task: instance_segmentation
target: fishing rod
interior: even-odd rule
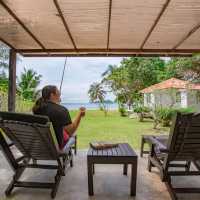
[[[64,67],[63,68],[61,81],[60,86],[60,93],[61,93],[63,82],[65,71],[67,61],[67,57],[65,58]]]

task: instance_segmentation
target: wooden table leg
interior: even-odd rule
[[[92,168],[93,176],[95,173],[95,165],[93,163]]]
[[[140,153],[140,157],[143,157],[144,146],[145,140],[143,136],[142,135],[141,144]]]
[[[88,193],[90,196],[94,195],[93,188],[93,163],[89,160],[87,160],[88,174]]]
[[[131,169],[132,167],[131,172],[131,184],[130,188],[131,186],[130,190],[131,190],[130,194],[131,196],[135,196],[136,194],[136,190],[137,176],[137,158],[134,163],[131,164]]]
[[[128,164],[124,164],[123,167],[123,174],[126,175],[127,175]]]

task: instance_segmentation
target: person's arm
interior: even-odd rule
[[[70,124],[64,127],[64,128],[71,137],[77,129],[80,123],[81,119],[85,114],[85,108],[80,108],[80,110],[74,121]]]

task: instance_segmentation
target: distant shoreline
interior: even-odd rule
[[[99,110],[99,104],[97,103],[68,103],[62,102],[64,103],[60,103],[64,106],[69,110],[77,110],[81,107],[85,107],[88,110]],[[116,103],[106,103],[106,108],[107,106],[108,110],[118,110],[118,104]]]

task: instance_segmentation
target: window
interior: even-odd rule
[[[146,96],[147,100],[147,104],[150,104],[151,102],[151,93],[147,93]]]
[[[181,92],[176,92],[176,103],[181,103]]]
[[[156,95],[157,97],[157,103],[159,106],[162,105],[162,94],[158,94]]]

